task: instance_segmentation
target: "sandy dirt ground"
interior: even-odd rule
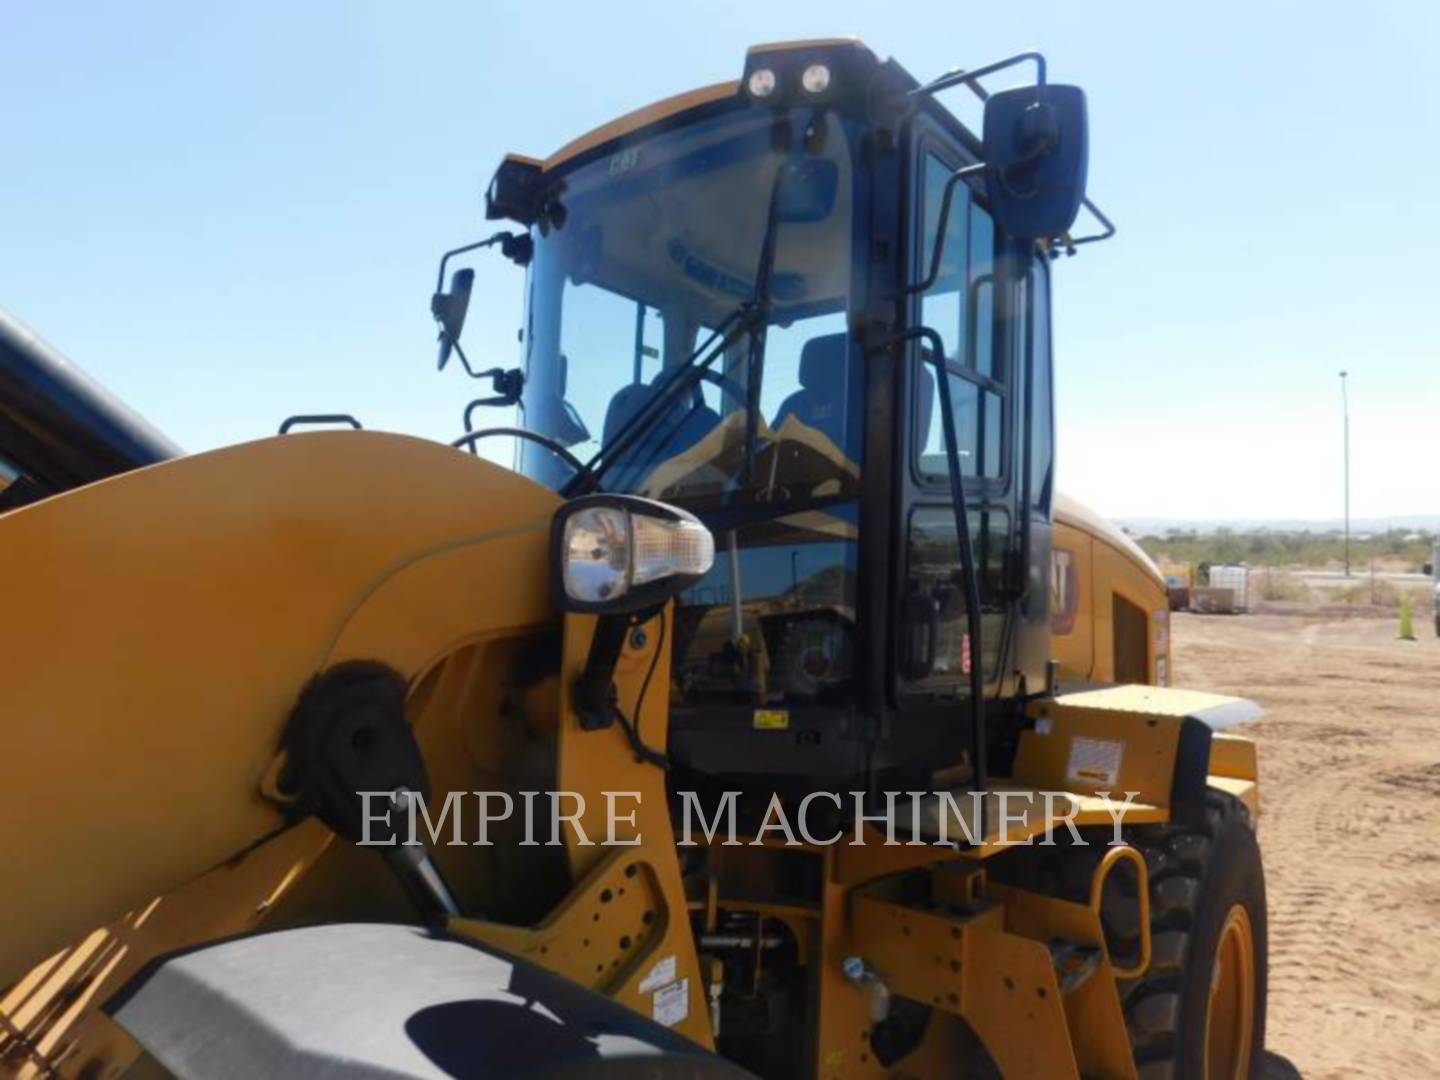
[[[1269,902],[1269,1076],[1316,1079],[1360,1077],[1440,1077],[1440,645],[1426,611],[1416,618],[1417,643],[1398,641],[1394,618],[1337,618],[1331,615],[1174,616],[1173,632],[1176,685],[1248,696],[1264,706],[1268,715],[1247,729],[1259,742],[1262,802],[1260,828]]]

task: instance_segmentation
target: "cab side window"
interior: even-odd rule
[[[969,185],[960,182],[953,190],[938,270],[920,305],[920,321],[940,334],[945,351],[962,469],[967,477],[996,478],[1003,476],[1005,439],[1004,350],[998,330],[996,307],[996,228],[987,210],[972,201]],[[917,419],[918,470],[925,481],[942,483],[947,477],[936,370],[933,361],[923,363],[919,376],[921,414]],[[955,170],[934,154],[925,155],[924,213],[921,225],[922,274],[928,274],[933,263],[947,182]],[[932,345],[923,344],[927,362]]]
[[[1030,318],[1031,371],[1029,384],[1031,419],[1031,444],[1029,466],[1029,486],[1031,509],[1038,515],[1048,519],[1054,490],[1054,457],[1053,376],[1050,327],[1049,268],[1046,258],[1036,257],[1025,284],[1025,296]]]

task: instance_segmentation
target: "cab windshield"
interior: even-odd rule
[[[681,602],[676,659],[680,693],[721,694],[759,705],[842,692],[849,675],[849,625],[853,618],[862,430],[862,357],[847,335],[854,223],[853,123],[831,110],[743,108],[678,127],[577,167],[557,181],[534,237],[525,334],[526,382],[520,408],[523,426],[557,440],[583,461],[596,457],[602,489],[643,495],[692,509],[717,533],[716,567]],[[544,447],[530,443],[519,448],[519,470],[557,490],[574,474]],[[729,342],[704,374],[678,393],[668,393],[717,327]]]
[[[851,270],[852,174],[846,124],[832,112],[777,119],[767,110],[745,109],[651,138],[572,171],[557,186],[545,224],[536,227],[526,334],[527,383],[521,406],[524,426],[556,439],[586,460],[643,416],[650,430],[614,460],[604,460],[603,488],[704,505],[810,498],[851,488],[858,479],[860,432],[845,325]],[[699,382],[659,411],[650,404],[706,339],[749,301],[759,301],[766,314],[751,331],[739,334]],[[565,482],[565,469],[540,446],[522,447],[522,470],[552,487]],[[768,276],[761,268],[779,169],[804,167],[809,183],[790,184],[780,196]],[[742,443],[753,424],[749,461]]]

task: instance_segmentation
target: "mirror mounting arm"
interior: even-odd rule
[[[499,244],[503,254],[519,265],[527,265],[533,252],[533,246],[528,234],[517,234],[507,231],[500,231],[485,239],[447,251],[442,256],[437,276],[436,294],[443,292],[446,267],[452,257]]]
[[[519,403],[525,384],[524,370],[517,368],[508,370],[497,367],[478,373],[471,372],[474,378],[492,378],[496,396],[472,400],[466,407],[464,417],[467,431],[473,429],[472,420],[473,410],[479,407],[509,407]]]
[[[439,339],[442,347],[441,358],[438,366],[442,370],[448,358],[448,352],[453,351],[460,357],[461,363],[466,372],[472,377],[478,378],[479,376],[470,365],[468,357],[460,346],[458,340],[448,332],[442,321]]]
[[[1078,237],[1072,237],[1068,233],[1058,239],[1064,247],[1066,256],[1074,256],[1076,246],[1102,241],[1113,237],[1117,230],[1113,222],[1088,198],[1082,199],[1082,205],[1102,226],[1101,231]],[[1052,245],[1050,249],[1050,257],[1054,259],[1059,257],[1060,251],[1059,245]]]
[[[942,75],[928,83],[909,91],[906,97],[912,100],[925,96],[929,96],[958,85],[966,85],[984,102],[990,94],[978,83],[980,79],[1021,63],[1034,62],[1036,69],[1036,84],[1042,87],[1046,82],[1046,60],[1040,52],[1029,51],[971,70],[956,70]]]

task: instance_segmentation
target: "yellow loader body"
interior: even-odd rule
[[[727,895],[731,875],[756,849],[713,848],[709,894],[682,880],[661,770],[639,763],[618,730],[581,731],[568,690],[587,653],[594,618],[555,615],[546,540],[558,498],[534,483],[484,461],[422,440],[374,433],[318,433],[256,442],[175,461],[88,486],[6,516],[1,533],[9,561],[35,569],[14,579],[3,643],[11,672],[0,694],[20,821],[7,844],[0,924],[21,929],[0,935],[4,1059],[21,1073],[132,1061],[141,1049],[99,1010],[107,995],[158,955],[239,932],[340,917],[405,919],[404,899],[367,852],[342,844],[314,819],[294,821],[276,781],[284,762],[277,750],[297,691],[314,675],[345,659],[383,660],[411,685],[407,710],[438,792],[487,790],[527,782],[586,795],[585,833],[604,836],[605,791],[639,792],[633,847],[583,846],[567,831],[555,904],[524,922],[457,918],[451,930],[503,947],[648,1014],[656,964],[678,973],[689,997],[677,1030],[710,1046],[706,981],[687,922],[692,911],[743,903],[787,921],[827,959],[860,950],[892,966],[898,991],[932,997],[1020,1070],[1126,1072],[1124,1031],[1110,979],[1095,979],[1081,998],[1062,994],[1044,943],[1052,930],[1097,947],[1104,941],[1093,909],[984,884],[983,864],[1005,841],[1037,837],[1066,813],[1082,828],[1112,820],[1089,787],[1064,772],[1073,738],[1127,739],[1117,790],[1137,791],[1134,821],[1165,821],[1183,716],[1227,701],[1153,688],[1075,694],[1035,706],[1044,728],[1025,736],[1014,775],[991,784],[1012,797],[1012,817],[975,849],[843,844],[805,852],[823,866],[824,894],[811,906]],[[866,989],[827,970],[821,978],[821,1075],[887,1075],[864,1051]],[[531,688],[520,731],[503,716],[502,687],[526,642],[560,627],[563,637],[561,672]],[[463,899],[489,910],[515,882],[498,854],[441,846],[436,857]],[[936,869],[936,888],[993,902],[978,919],[929,916],[890,893],[886,875],[919,865]],[[615,676],[620,702],[636,702],[661,642],[654,633],[627,646]],[[668,705],[664,678],[650,686],[636,721],[653,747],[663,751]],[[937,1022],[917,1060],[943,1062],[962,1041],[964,1027]],[[1226,751],[1224,770],[1253,789],[1253,757]],[[996,995],[1016,979],[1034,998],[1017,1014]],[[1071,791],[1073,800],[1049,807],[1033,795],[1046,787]],[[1086,1027],[1077,1058],[1071,1028]]]

